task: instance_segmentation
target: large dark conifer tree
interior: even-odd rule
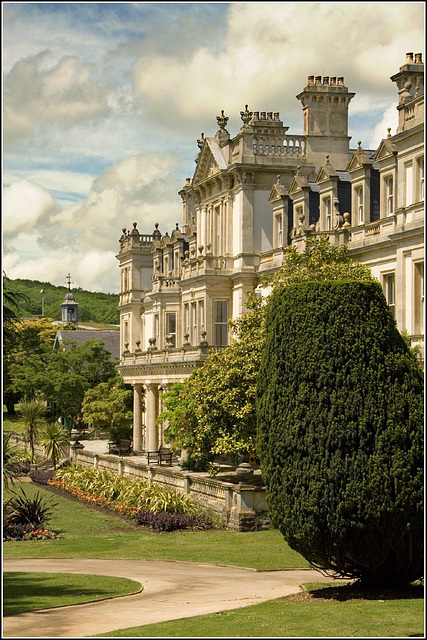
[[[398,332],[378,282],[307,282],[280,287],[271,295],[266,323],[267,333],[257,390],[258,447],[272,520],[293,549],[301,553],[313,566],[334,571],[337,575],[358,578],[368,585],[397,586],[419,578],[423,571],[423,382],[421,369]]]

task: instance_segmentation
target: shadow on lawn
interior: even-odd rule
[[[358,599],[359,600],[390,600],[413,599],[419,599],[424,597],[424,587],[420,584],[411,584],[401,590],[389,589],[384,588],[380,589],[363,589],[357,583],[345,585],[321,588],[305,592],[312,600],[328,600],[345,601]]]
[[[57,580],[54,584],[50,583],[52,575],[44,576],[39,573],[7,572],[4,576],[3,605],[3,616],[11,615],[39,608],[50,608],[59,604],[73,604],[75,596],[79,596],[79,601],[96,600],[113,595],[110,588],[104,590],[99,585],[94,589],[83,584],[86,578],[89,583],[91,576],[71,574],[75,579],[81,578],[81,583],[67,585],[66,574],[55,574],[63,577],[62,585]],[[50,604],[54,601],[55,605]]]

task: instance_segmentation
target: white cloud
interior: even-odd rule
[[[19,233],[23,230],[28,231],[32,229],[43,220],[50,217],[57,212],[59,208],[50,194],[46,192],[43,188],[26,180],[21,180],[5,188],[3,198],[4,226],[4,231],[6,236]]]
[[[179,167],[179,157],[174,153],[164,155],[146,154],[135,154],[107,168],[94,182],[87,198],[76,204],[61,209],[49,193],[40,186],[24,180],[17,181],[5,189],[4,206],[5,229],[9,244],[5,249],[4,269],[10,278],[29,278],[62,283],[64,270],[71,272],[82,288],[115,291],[118,286],[117,263],[114,257],[118,249],[118,242],[123,226],[130,228],[135,220],[141,233],[151,233],[157,220],[160,224],[161,230],[170,232],[181,217],[181,205],[177,192],[183,184],[172,174]]]
[[[45,68],[50,51],[44,51],[34,56],[30,56],[17,62],[6,76],[4,83],[4,138],[6,144],[37,134],[39,127],[60,126],[61,130],[71,127],[76,123],[106,116],[111,110],[108,100],[113,88],[98,78],[94,64],[83,63],[77,56],[63,56],[58,62]]]
[[[386,138],[388,134],[388,129],[391,129],[390,133],[393,135],[396,133],[396,129],[398,124],[398,113],[396,107],[396,103],[394,102],[388,106],[383,115],[382,120],[378,123],[373,132],[369,148],[376,149],[379,145],[382,139]]]
[[[211,125],[213,131],[216,116],[222,108],[230,118],[230,125],[235,131],[240,125],[238,114],[245,102],[252,109],[263,109],[280,110],[286,123],[301,121],[301,106],[294,96],[305,86],[308,74],[343,76],[349,89],[371,97],[360,100],[358,106],[360,110],[385,107],[397,90],[388,77],[403,64],[407,50],[423,51],[423,5],[400,3],[231,3],[228,15],[228,27],[224,48],[218,51],[206,46],[199,47],[187,61],[171,55],[143,55],[133,64],[132,77],[136,94],[140,99],[145,114],[156,123],[163,122],[164,127],[196,130]]]

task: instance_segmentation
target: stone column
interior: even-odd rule
[[[170,390],[170,384],[166,383],[162,383],[158,388],[159,394],[159,413],[163,412],[165,409],[163,394],[164,394]],[[163,438],[163,434],[168,425],[168,421],[166,419],[159,427],[159,441],[161,447],[165,445]]]
[[[158,437],[158,432],[156,422],[158,414],[158,392],[157,385],[153,384],[146,384],[146,447],[147,451],[155,451],[159,448]]]
[[[142,449],[142,384],[136,383],[133,386],[134,395],[133,398],[133,451],[136,453],[140,453]]]

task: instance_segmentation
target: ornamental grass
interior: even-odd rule
[[[117,475],[107,471],[94,469],[73,465],[73,466],[57,470],[53,479],[49,480],[48,484],[58,487],[78,498],[101,507],[106,507],[133,517],[138,511],[163,512],[189,515],[199,513],[200,509],[187,495],[182,495],[175,491],[164,488],[142,479]]]

